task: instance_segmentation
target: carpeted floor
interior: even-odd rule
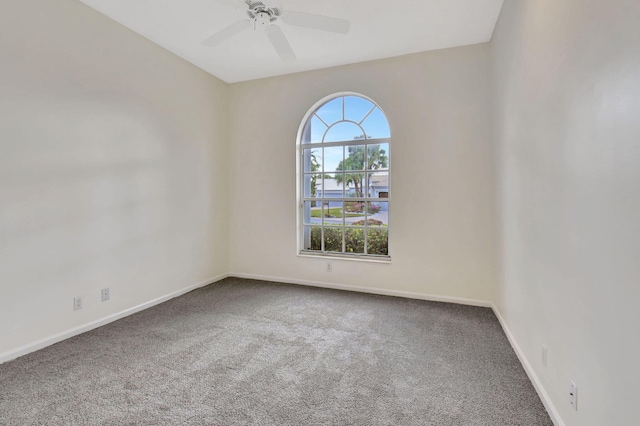
[[[0,425],[435,425],[552,425],[549,417],[490,309],[238,279],[228,279],[0,366]]]

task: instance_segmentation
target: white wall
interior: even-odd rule
[[[640,308],[640,84],[640,3],[636,0],[526,0],[506,1],[492,42],[497,141],[500,146],[500,189],[502,274],[496,294],[497,306],[566,425],[637,425],[640,421],[637,406],[640,381]],[[572,411],[568,403],[569,380],[574,379],[578,386],[578,412]],[[548,345],[548,367],[542,367],[540,347]]]
[[[634,424],[640,374],[636,303],[640,298],[640,116],[640,3],[634,0],[530,0],[506,1],[492,43],[420,54],[232,85],[228,86],[74,0],[20,0],[0,4],[0,357],[14,349],[226,273],[288,279],[486,301],[492,300],[566,425]],[[326,260],[296,256],[295,137],[303,116],[318,99],[340,91],[356,91],[375,99],[387,113],[393,131],[392,164],[391,265],[333,260],[333,273],[325,272]],[[579,411],[572,412],[567,402],[569,379],[579,384]],[[83,296],[86,308],[75,312],[70,309],[73,296]],[[110,286],[113,300],[101,304],[98,290]],[[541,344],[549,346],[548,367],[540,363]]]
[[[490,98],[489,45],[482,44],[248,82],[232,85],[230,110],[231,124],[231,274],[345,285],[489,301],[495,277],[494,220],[494,184]],[[321,98],[340,91],[358,92],[375,100],[387,114],[391,128],[392,205],[390,215],[390,264],[332,260],[333,273],[325,272],[326,260],[298,257],[296,250],[296,134],[305,114]]]
[[[0,2],[0,356],[20,347],[96,320],[222,274],[228,271],[227,146],[227,85],[74,0],[21,0]],[[76,296],[84,297],[84,310],[73,312],[71,300]],[[111,287],[111,301],[100,303],[100,288]]]

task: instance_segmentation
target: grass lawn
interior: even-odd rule
[[[339,218],[343,217],[343,213],[342,208],[330,208],[328,214],[333,217],[338,218]],[[318,218],[322,217],[321,216],[321,212],[322,210],[318,208],[319,209],[312,209],[311,212],[311,217]],[[347,217],[361,217],[365,215],[362,213],[348,213],[344,216]]]

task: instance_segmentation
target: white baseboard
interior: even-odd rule
[[[492,304],[492,308],[502,328],[528,376],[539,396],[546,410],[555,426],[565,426],[565,425],[550,398],[521,348],[520,347],[508,326],[504,320],[499,310]]]
[[[486,301],[462,298],[451,297],[426,294],[377,288],[347,285],[315,281],[304,280],[260,275],[239,273],[229,273],[228,277],[234,277],[274,282],[303,285],[308,286],[350,291],[407,298],[414,299],[441,302],[451,303],[483,307],[492,307],[492,303]]]
[[[224,274],[190,286],[125,310],[91,322],[34,342],[0,354],[0,364],[7,362],[24,355],[31,353],[72,337],[99,327],[154,306],[187,293],[198,288],[212,284],[226,278],[229,274]]]

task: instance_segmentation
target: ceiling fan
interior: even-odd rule
[[[249,18],[234,23],[224,28],[203,41],[204,45],[212,47],[250,28],[256,31],[263,30],[278,54],[285,61],[295,60],[296,56],[282,30],[276,23],[280,20],[286,24],[347,35],[351,24],[348,20],[294,11],[286,11],[278,7],[268,7],[262,1],[248,0],[243,0],[247,7],[246,12]]]

